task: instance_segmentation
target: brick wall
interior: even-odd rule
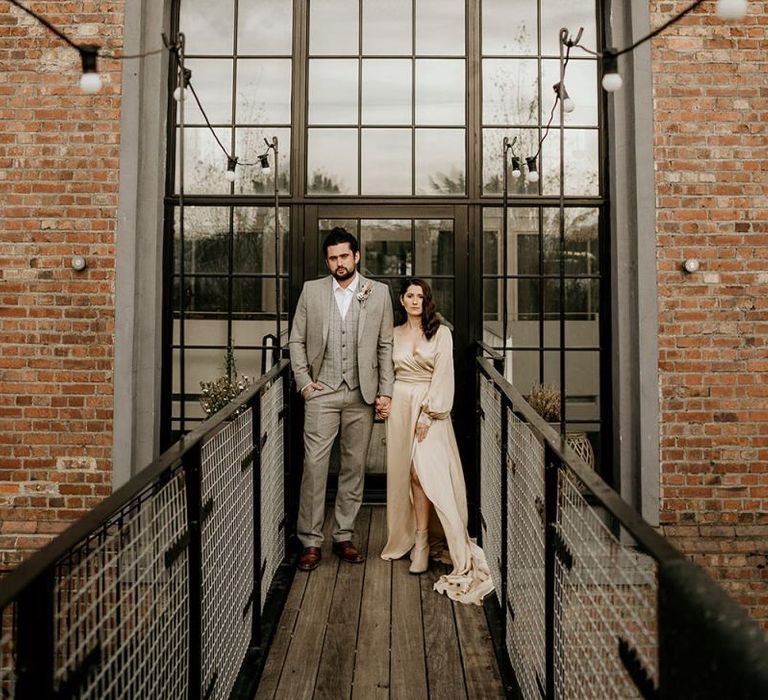
[[[662,524],[674,543],[708,569],[733,596],[768,626],[768,175],[768,58],[766,40],[768,2],[750,2],[746,20],[724,23],[714,15],[715,3],[707,3],[653,42],[659,320],[659,367],[660,371]],[[657,26],[689,3],[651,2],[651,24]],[[701,260],[700,272],[686,276],[680,266],[687,257]]]
[[[86,96],[79,91],[80,63],[79,54],[10,3],[0,2],[0,263],[0,566],[5,569],[19,561],[25,554],[43,544],[111,492],[112,384],[114,310],[114,243],[118,181],[120,65],[113,61],[99,64],[105,85],[98,96]],[[119,49],[122,41],[123,2],[36,2],[29,5],[77,42]],[[85,256],[88,268],[76,273],[68,263],[74,254]]]

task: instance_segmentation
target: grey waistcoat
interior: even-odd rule
[[[318,381],[336,390],[345,382],[350,390],[359,387],[359,380],[357,362],[357,330],[360,307],[360,303],[353,296],[344,319],[341,318],[336,300],[332,291],[330,322],[325,352],[318,377]]]

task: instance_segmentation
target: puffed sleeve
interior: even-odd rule
[[[452,352],[452,336],[450,330],[445,325],[441,325],[435,336],[436,348],[433,373],[428,393],[422,404],[419,422],[429,424],[434,420],[441,420],[449,418],[454,396],[454,372]]]

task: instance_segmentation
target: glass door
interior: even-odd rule
[[[361,256],[359,270],[364,276],[389,285],[397,325],[405,320],[399,316],[399,297],[401,282],[408,277],[421,277],[432,287],[437,309],[453,331],[455,360],[457,367],[457,395],[464,390],[467,378],[459,376],[460,359],[468,343],[466,277],[467,207],[450,205],[410,206],[403,205],[365,206],[326,205],[307,207],[304,246],[304,279],[313,279],[328,274],[323,256],[322,241],[333,227],[342,226],[358,238]],[[383,421],[375,423],[366,466],[366,489],[368,498],[376,498],[384,493],[384,476],[386,472],[386,441]],[[331,466],[332,474],[338,467],[338,458],[334,453]]]

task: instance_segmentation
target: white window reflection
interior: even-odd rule
[[[188,59],[185,64],[192,72],[192,83],[209,120],[213,124],[232,124],[232,87],[233,63],[231,59]],[[205,120],[196,101],[190,93],[183,103],[185,110],[184,118],[186,124],[204,124]]]
[[[565,125],[594,126],[598,125],[598,113],[597,62],[592,58],[584,60],[569,60],[566,69],[564,82],[569,96],[576,106],[573,112],[565,114]],[[542,63],[542,85],[547,86],[552,86],[560,81],[560,71],[559,60],[544,59]],[[541,118],[544,123],[548,120],[555,94],[553,89],[549,93],[545,93],[545,99],[542,105],[542,113]],[[559,107],[554,112],[552,124],[559,125],[560,112]]]
[[[238,2],[238,54],[243,55],[292,55],[292,24],[293,4],[291,0],[259,0],[259,2]],[[217,7],[220,3],[208,3],[213,7]]]
[[[483,124],[488,125],[513,125],[536,124],[538,120],[538,62],[534,59],[483,59]]]
[[[266,151],[265,139],[271,143],[274,136],[278,138],[279,165],[278,169],[279,191],[283,194],[290,194],[290,160],[291,132],[290,128],[261,127],[253,128],[236,128],[236,155],[245,165],[238,166],[235,187],[235,194],[272,194],[274,190],[274,153],[271,149],[268,154],[271,173],[265,175],[257,156]]]
[[[416,158],[416,195],[466,195],[466,180],[465,155],[466,149],[464,129],[417,129],[415,146]]]
[[[357,55],[359,47],[359,0],[316,0],[309,3],[309,32],[310,36],[309,49],[310,55]]]
[[[410,124],[412,119],[412,62],[408,59],[363,59],[362,64],[362,124]]]
[[[227,159],[210,130],[205,127],[189,127],[184,129],[184,186],[186,194],[225,194],[230,192],[230,183],[224,178],[227,167]],[[176,191],[179,192],[180,175],[181,130],[177,128],[176,155]],[[231,129],[214,129],[215,134],[227,150],[231,150]]]
[[[362,50],[364,55],[410,55],[412,51],[412,17],[411,0],[363,0],[362,13],[362,27],[363,33]]]
[[[237,84],[237,123],[242,124],[269,123],[290,123],[291,89],[291,59],[242,59],[238,61]]]
[[[354,59],[316,59],[309,62],[308,90],[309,102],[308,100],[309,124],[313,125],[324,124],[358,124],[358,61]]]
[[[597,2],[563,2],[563,0],[541,0],[541,52],[545,55],[559,56],[559,33],[561,28],[566,28],[574,38],[582,26],[584,30],[580,42],[592,50],[597,50],[596,35],[596,28]]]
[[[358,154],[356,129],[308,129],[307,177],[307,191],[311,194],[357,194],[357,172]]]
[[[361,194],[410,195],[412,192],[411,174],[412,170],[412,152],[411,141],[412,133],[410,129],[363,129],[361,140]]]
[[[537,55],[538,45],[537,0],[482,0],[482,50],[484,55]]]
[[[483,129],[483,190],[485,194],[502,195],[503,185],[502,181],[503,163],[503,137],[517,138],[514,148],[507,153],[508,173],[507,193],[511,196],[515,195],[538,194],[538,186],[529,182],[521,171],[521,176],[517,177],[512,175],[512,157],[517,156],[524,164],[524,158],[535,153],[538,147],[539,132],[535,129]]]
[[[599,196],[599,143],[597,130],[566,129],[564,134],[565,150],[566,155],[564,164],[565,176],[564,191],[566,195]],[[543,142],[540,166],[542,189],[542,194],[559,194],[559,155],[560,151],[558,133],[553,133]]]
[[[190,55],[232,55],[233,51],[234,31],[234,0],[222,0],[214,3],[207,0],[184,0],[180,4],[180,30],[185,36],[185,54]]]
[[[465,60],[439,59],[421,59],[416,61],[416,124],[461,125],[465,123]]]
[[[415,54],[420,55],[429,55],[460,56],[465,54],[465,0],[418,0],[416,6],[416,24],[415,31],[416,39]]]

